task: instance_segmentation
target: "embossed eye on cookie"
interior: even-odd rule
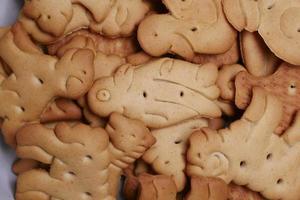
[[[229,22],[239,31],[246,30],[251,32],[258,31],[264,41],[274,54],[285,61],[295,65],[300,65],[300,56],[299,58],[300,50],[300,2],[296,0],[272,0],[268,1],[264,0],[258,0],[254,1],[250,0],[223,0],[223,5],[225,14]]]
[[[214,64],[198,65],[176,59],[162,58],[137,66],[127,65],[121,66],[113,76],[101,78],[95,82],[88,95],[88,102],[91,109],[95,114],[104,117],[108,116],[113,112],[123,113],[125,116],[143,121],[148,127],[155,128],[159,128],[174,124],[186,119],[197,117],[205,117],[212,118],[221,116],[221,111],[216,102],[219,96],[219,90],[216,84],[218,73],[218,69]]]
[[[36,40],[41,43],[51,43],[59,38],[79,29],[87,28],[97,33],[111,37],[128,36],[132,34],[137,24],[143,19],[145,15],[150,9],[150,4],[148,1],[138,0],[103,0],[99,1],[91,0],[61,0],[58,5],[56,0],[30,0],[26,1],[19,20],[25,28],[28,33]]]
[[[15,135],[17,130],[26,123],[38,122],[46,108],[57,98],[61,97],[73,99],[77,99],[85,94],[91,86],[94,75],[93,64],[94,55],[92,51],[84,49],[73,49],[67,52],[61,59],[51,56],[46,55],[33,43],[18,22],[12,29],[1,38],[0,45],[0,57],[5,66],[10,72],[1,83],[0,96],[0,117],[3,121],[1,128],[6,142],[11,146],[15,146]]]
[[[187,154],[188,165],[187,172],[190,176],[196,175],[212,177],[219,177],[228,183],[233,182],[239,185],[244,185],[254,191],[259,191],[262,195],[268,199],[290,199],[294,200],[299,199],[299,195],[300,181],[299,176],[300,162],[298,158],[300,153],[299,142],[300,114],[298,113],[292,126],[284,132],[281,137],[274,133],[281,120],[285,103],[280,101],[277,97],[267,92],[260,88],[254,88],[252,101],[241,119],[234,122],[226,129],[222,129],[217,132],[206,128],[199,132],[193,133],[190,138],[190,147]]]
[[[170,14],[154,14],[147,17],[140,23],[138,30],[138,39],[143,49],[152,56],[160,56],[167,53],[176,54],[186,59],[191,60],[198,54],[223,54],[230,50],[236,42],[237,32],[227,21],[223,12],[222,7],[221,0],[212,1],[210,0],[188,0],[184,1],[178,0],[165,0],[163,2],[169,10]]]

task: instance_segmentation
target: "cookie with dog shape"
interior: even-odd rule
[[[202,176],[217,177],[222,179],[227,183],[233,182],[238,185],[244,185],[251,190],[260,192],[266,199],[285,199],[294,200],[299,199],[299,192],[300,182],[299,175],[300,162],[297,158],[300,152],[299,143],[299,138],[300,115],[298,114],[292,126],[280,137],[274,133],[281,120],[283,113],[283,103],[275,96],[267,92],[260,88],[254,88],[252,101],[247,109],[241,119],[234,122],[228,128],[215,131],[205,128],[198,132],[193,133],[190,138],[190,147],[187,154],[188,165],[187,172],[190,176],[197,175]]]
[[[139,121],[126,118],[119,114],[115,113],[110,116],[110,120],[105,129],[101,128],[93,128],[83,124],[79,123],[72,126],[64,123],[59,123],[53,128],[48,128],[39,124],[35,124],[26,126],[19,131],[17,135],[17,155],[24,159],[33,159],[46,164],[50,167],[49,171],[40,169],[34,169],[20,174],[17,179],[16,200],[33,199],[39,200],[47,198],[68,200],[89,198],[94,199],[116,199],[120,177],[123,169],[140,157],[147,148],[153,144],[155,140],[151,135],[149,130]]]
[[[216,85],[216,81],[218,74],[217,66],[213,64],[198,65],[179,60],[166,58],[157,59],[141,65],[135,66],[128,64],[120,67],[113,76],[101,78],[95,82],[88,95],[88,103],[91,110],[96,114],[102,117],[107,117],[113,112],[123,113],[125,116],[143,121],[149,128],[160,128],[175,124],[184,120],[199,117],[215,118],[221,116],[221,111],[215,102],[219,96],[219,90]]]
[[[229,51],[237,41],[237,32],[227,21],[222,9],[221,0],[217,0],[213,1],[209,0],[188,0],[184,1],[178,0],[164,0],[163,2],[171,13],[163,14],[154,14],[147,17],[140,23],[138,30],[138,39],[144,51],[153,56],[160,56],[169,53],[178,55],[190,61],[198,54],[223,54]]]
[[[40,121],[41,115],[48,105],[52,103],[55,99],[60,97],[76,99],[82,96],[88,91],[92,84],[92,77],[94,76],[93,67],[93,51],[82,49],[74,49],[67,52],[63,57],[59,59],[55,57],[46,55],[30,40],[29,36],[25,33],[20,24],[16,24],[6,35],[1,38],[0,43],[0,57],[7,67],[9,67],[10,73],[8,77],[1,82],[0,99],[1,103],[0,110],[0,117],[3,121],[2,126],[2,130],[6,143],[14,147],[15,143],[15,134],[18,129],[25,124]]]

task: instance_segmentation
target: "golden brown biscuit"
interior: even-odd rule
[[[127,119],[119,114],[115,113],[111,115],[110,120],[105,130],[101,128],[92,128],[86,125],[80,123],[73,126],[61,123],[52,128],[47,128],[39,124],[35,124],[22,128],[17,135],[17,155],[22,158],[31,159],[50,165],[49,171],[39,169],[35,169],[21,173],[18,177],[16,195],[16,200],[33,199],[37,200],[48,198],[68,200],[92,198],[93,199],[116,199],[116,195],[118,188],[119,180],[122,170],[142,155],[145,150],[155,142],[148,129],[140,121]]]
[[[52,103],[56,98],[60,97],[76,99],[85,94],[91,86],[94,74],[93,69],[93,52],[83,49],[74,49],[67,52],[61,59],[43,54],[40,49],[35,46],[19,24],[17,24],[12,27],[11,31],[1,38],[0,43],[0,57],[5,65],[10,71],[8,77],[2,81],[0,93],[0,118],[3,120],[2,129],[6,142],[10,145],[15,146],[15,132],[26,123],[39,122],[41,115],[48,105]]]
[[[232,123],[229,128],[217,131],[213,131],[206,128],[199,132],[194,132],[190,138],[190,146],[187,156],[188,163],[187,172],[190,176],[194,175],[218,177],[222,179],[227,183],[233,182],[239,185],[244,185],[254,191],[258,191],[265,197],[269,199],[289,199],[294,200],[299,199],[299,194],[298,189],[300,186],[299,171],[300,163],[298,157],[300,152],[299,145],[299,133],[300,115],[298,114],[294,123],[281,137],[274,133],[279,124],[283,113],[283,103],[277,97],[266,92],[260,88],[254,88],[252,101],[241,119]]]
[[[216,84],[218,72],[217,66],[213,64],[198,65],[175,59],[164,58],[154,60],[145,64],[137,66],[127,65],[122,65],[113,76],[101,78],[95,82],[88,95],[88,102],[90,107],[93,112],[100,116],[105,117],[114,111],[122,113],[131,118],[139,119],[145,123],[148,127],[155,128],[160,128],[175,124],[181,121],[195,117],[205,117],[212,118],[221,116],[221,111],[215,102],[219,96],[219,90]]]

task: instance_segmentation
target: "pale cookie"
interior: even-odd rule
[[[56,0],[27,0],[22,10],[19,20],[25,28],[28,33],[37,41],[41,43],[51,43],[68,34],[80,29],[87,28],[94,32],[107,36],[112,37],[128,36],[132,34],[136,26],[144,17],[150,9],[150,2],[142,0],[105,0],[101,1],[95,0],[61,0],[59,5]]]
[[[224,54],[232,48],[236,42],[237,36],[237,32],[227,21],[223,12],[222,7],[221,0],[184,0],[164,0],[163,2],[171,13],[167,14],[153,14],[143,20],[139,26],[138,31],[138,39],[142,48],[149,54],[153,56],[160,56],[167,53],[176,54],[188,60],[192,60],[197,54]]]
[[[186,183],[186,177],[185,173],[186,163],[186,159],[185,157],[188,146],[188,139],[192,133],[204,127],[208,127],[208,121],[204,119],[193,119],[173,126],[161,129],[155,130],[151,132],[153,136],[156,140],[155,144],[145,152],[142,158],[146,163],[150,164],[152,168],[156,173],[170,176],[174,181],[177,187],[178,192],[182,191],[185,187]]]
[[[242,54],[243,62],[246,68],[249,73],[255,76],[266,76],[271,74],[275,72],[281,61],[280,60],[280,59],[275,56],[268,48],[265,44],[263,40],[257,32],[251,33],[247,31],[242,31],[244,32],[241,32],[240,40],[241,54]]]
[[[216,84],[218,72],[217,66],[213,64],[198,65],[175,59],[164,58],[157,59],[145,64],[137,66],[127,65],[122,65],[113,76],[101,78],[95,82],[88,95],[88,102],[92,111],[102,117],[108,116],[114,111],[122,113],[126,116],[143,121],[149,128],[160,128],[175,124],[181,121],[195,117],[204,117],[213,118],[221,116],[221,111],[215,102],[219,96],[219,90]]]
[[[39,124],[30,125],[23,128],[17,133],[17,155],[22,158],[29,158],[50,165],[50,170],[33,169],[19,175],[17,181],[16,200],[33,199],[37,200],[52,199],[70,200],[101,199],[116,199],[121,171],[142,155],[145,150],[155,142],[148,129],[139,121],[128,119],[117,113],[111,115],[110,120],[105,130],[101,128],[92,128],[86,125],[80,123],[73,126],[62,123],[58,124],[55,128],[47,128]]]
[[[258,31],[264,41],[274,54],[283,60],[292,64],[300,65],[300,33],[300,2],[296,0],[223,0],[223,5],[225,14],[229,22],[239,31],[246,30],[251,32]]]
[[[155,176],[147,174],[143,174],[138,177],[139,183],[139,195],[138,200],[176,200],[177,189],[176,186],[171,177],[163,175],[155,175]]]
[[[48,46],[48,51],[50,55],[55,55],[62,56],[66,50],[74,47],[85,46],[107,55],[113,54],[122,57],[126,57],[139,51],[138,43],[135,37],[110,38],[105,37],[101,35],[84,30],[80,30],[68,35],[55,43]]]
[[[236,76],[235,83],[236,92],[235,95],[235,102],[237,106],[241,109],[245,109],[249,104],[251,100],[252,88],[256,86],[261,87],[268,92],[278,97],[283,103],[283,115],[282,119],[277,128],[275,132],[278,134],[280,134],[289,127],[296,113],[300,109],[299,102],[300,94],[299,90],[300,84],[300,69],[296,66],[291,65],[286,63],[282,63],[274,74],[264,77],[255,77],[246,72],[241,72]]]
[[[227,183],[233,182],[239,185],[244,185],[254,191],[259,191],[266,199],[299,200],[300,176],[300,163],[298,158],[300,153],[299,142],[300,114],[298,114],[293,125],[280,137],[274,133],[280,122],[283,112],[283,104],[279,99],[259,88],[254,88],[252,102],[240,120],[233,122],[229,128],[215,131],[205,128],[202,131],[193,133],[190,138],[190,146],[187,156],[188,163],[187,172],[190,176],[194,175],[218,177],[222,179]]]
[[[20,24],[16,24],[6,35],[1,38],[0,43],[0,57],[5,64],[10,68],[10,75],[1,83],[0,98],[0,117],[3,121],[2,128],[2,133],[4,134],[5,140],[9,145],[15,146],[15,134],[18,129],[25,124],[39,121],[41,115],[48,105],[52,103],[56,98],[60,97],[76,99],[85,94],[91,86],[93,77],[93,52],[84,49],[78,50],[74,49],[67,52],[61,59],[43,54],[31,41],[22,28]]]
[[[235,93],[235,79],[237,74],[242,71],[246,71],[246,69],[242,66],[238,64],[233,64],[235,65],[226,65],[221,68],[219,72],[218,81],[217,79],[217,84],[220,89],[220,94],[221,98],[225,100],[234,101]]]

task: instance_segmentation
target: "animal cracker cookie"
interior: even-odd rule
[[[149,128],[160,128],[175,124],[181,121],[195,117],[205,117],[212,118],[221,116],[221,111],[215,102],[219,95],[219,90],[216,85],[216,81],[218,73],[217,67],[212,64],[207,64],[202,66],[174,59],[162,58],[138,66],[124,65],[118,69],[114,76],[106,77],[100,79],[95,82],[88,95],[88,102],[91,109],[95,114],[104,117],[108,116],[115,111],[123,114],[128,117],[142,120]]]
[[[263,40],[257,32],[251,33],[247,31],[243,31],[241,34],[240,39],[241,52],[243,60],[243,62],[249,73],[255,76],[266,76],[272,74],[277,68],[280,64],[280,59],[275,56],[268,48],[265,44]]]
[[[299,46],[300,37],[299,33],[300,5],[299,1],[295,0],[259,0],[255,1],[249,0],[223,0],[224,11],[229,22],[239,31],[246,30],[252,32],[257,30],[267,45],[276,56],[292,64],[300,65],[300,60],[299,56],[300,50],[300,44]]]
[[[179,0],[164,0],[163,2],[171,13],[167,14],[154,14],[147,17],[140,23],[138,30],[138,39],[143,49],[152,56],[160,56],[167,53],[176,54],[191,61],[196,54],[223,54],[232,48],[236,40],[237,34],[233,27],[228,23],[222,9],[221,0],[187,0],[183,1]]]
[[[249,190],[243,187],[232,184],[227,185],[222,179],[209,177],[202,177],[195,176],[191,177],[191,189],[187,195],[186,194],[185,200],[263,200],[263,198],[257,193]]]
[[[275,132],[278,134],[280,134],[289,127],[296,113],[299,109],[298,98],[299,100],[299,80],[300,70],[295,66],[291,65],[287,63],[282,63],[279,67],[275,73],[265,77],[255,77],[251,75],[246,72],[241,72],[236,76],[235,83],[236,92],[235,95],[235,102],[237,106],[241,109],[245,109],[249,105],[251,97],[252,89],[253,87],[257,86],[262,88],[278,97],[283,103],[283,116],[281,121],[278,127]]]
[[[148,129],[139,121],[128,119],[119,114],[115,113],[111,115],[110,120],[105,130],[101,128],[92,128],[86,125],[80,123],[73,126],[62,123],[58,124],[54,129],[50,129],[38,124],[31,125],[21,129],[17,135],[17,154],[22,158],[31,158],[50,165],[50,171],[34,169],[18,175],[16,195],[16,200],[31,199],[60,199],[64,200],[85,199],[116,199],[116,195],[118,188],[119,180],[122,170],[142,155],[145,150],[155,142]]]
[[[150,9],[150,3],[142,0],[105,0],[101,1],[95,0],[62,0],[58,5],[56,0],[26,0],[19,20],[25,28],[28,33],[36,40],[41,43],[51,43],[64,36],[79,29],[88,28],[92,31],[111,37],[128,36],[132,34],[137,24],[143,19],[145,15]]]
[[[61,97],[74,99],[78,98],[86,93],[92,84],[93,70],[93,53],[88,50],[78,50],[74,49],[69,51],[60,59],[43,54],[31,41],[29,37],[25,34],[20,24],[16,24],[6,35],[1,38],[0,45],[0,57],[5,64],[11,71],[8,77],[2,81],[0,93],[0,118],[3,120],[2,129],[5,139],[8,144],[13,146],[15,143],[15,133],[21,126],[27,123],[38,122],[42,113],[48,105],[52,103],[55,98]]]
[[[218,132],[207,129],[202,129],[202,131],[193,133],[190,139],[190,146],[187,157],[188,161],[187,173],[190,175],[196,175],[218,177],[224,180],[228,183],[232,181],[239,185],[245,185],[250,189],[254,191],[258,191],[265,197],[269,199],[285,199],[294,200],[299,199],[299,190],[300,185],[299,178],[299,169],[300,165],[298,157],[300,152],[299,145],[299,131],[300,115],[298,114],[293,125],[280,137],[273,133],[281,120],[283,109],[283,104],[279,99],[259,88],[254,88],[253,93],[253,100],[241,119],[233,122],[228,129],[223,129]]]
[[[173,126],[161,129],[154,130],[151,132],[153,136],[156,140],[156,143],[145,152],[142,158],[146,163],[150,164],[152,168],[156,173],[171,176],[176,184],[177,190],[179,192],[185,188],[186,182],[185,167],[186,169],[186,159],[185,157],[188,146],[188,139],[191,134],[195,131],[208,126],[208,121],[204,119],[193,119]]]
[[[138,177],[139,183],[139,195],[138,200],[176,200],[177,189],[175,184],[171,178],[171,177],[163,175],[157,175],[155,176],[147,174],[142,174]]]

